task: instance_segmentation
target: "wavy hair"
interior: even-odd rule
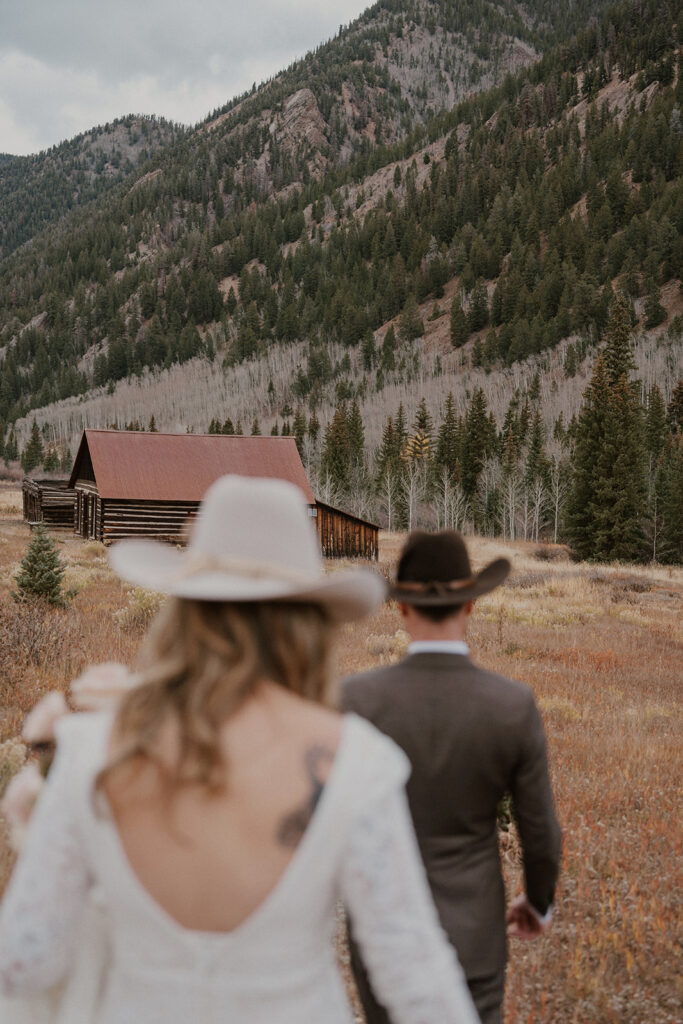
[[[151,627],[139,659],[140,683],[124,697],[116,715],[115,732],[121,746],[117,754],[98,774],[95,787],[97,792],[124,767],[146,760],[157,764],[171,791],[186,784],[200,784],[214,791],[222,788],[225,767],[220,744],[220,727],[264,681],[271,681],[300,696],[323,704],[330,703],[330,658],[332,625],[320,605],[276,602],[232,603],[208,602],[171,598],[166,602]],[[161,761],[155,748],[162,726],[171,720],[178,726],[179,752],[172,770]]]

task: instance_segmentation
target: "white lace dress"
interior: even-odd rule
[[[73,1015],[96,1024],[219,1024],[351,1024],[353,1019],[334,953],[335,904],[340,899],[347,909],[377,992],[398,1024],[476,1024],[478,1019],[456,958],[439,925],[418,852],[403,791],[409,768],[402,751],[365,721],[353,715],[345,716],[339,749],[314,816],[283,876],[264,902],[238,927],[229,933],[201,933],[183,928],[152,898],[131,869],[112,819],[96,814],[91,797],[94,776],[104,762],[111,715],[69,715],[61,723],[57,757],[33,817],[26,847],[17,865],[0,909],[0,991],[10,997],[48,989],[68,976],[78,958],[79,922],[95,886],[105,909],[106,966],[102,994],[95,1005],[77,1007]]]

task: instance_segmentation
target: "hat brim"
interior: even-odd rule
[[[189,600],[235,603],[265,601],[318,604],[323,607],[334,621],[341,622],[361,618],[376,609],[386,597],[386,583],[377,573],[362,568],[311,578],[310,582],[293,583],[287,580],[262,576],[253,578],[216,569],[188,573],[188,554],[160,542],[131,539],[120,541],[110,549],[109,564],[120,577],[138,587]]]
[[[417,607],[430,607],[462,604],[479,598],[492,591],[504,582],[510,572],[511,564],[508,559],[500,558],[493,561],[474,576],[469,586],[448,591],[438,587],[431,588],[427,583],[423,590],[413,590],[403,589],[395,583],[389,586],[388,597],[401,603]]]

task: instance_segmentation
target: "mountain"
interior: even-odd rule
[[[33,156],[23,157],[0,154],[0,260],[49,226],[58,222],[71,211],[102,195],[137,170],[160,149],[182,133],[181,129],[162,119],[132,115],[96,128]]]
[[[449,414],[466,420],[476,396],[484,449],[494,468],[523,455],[534,408],[547,446],[566,444],[616,293],[627,295],[644,397],[657,385],[664,405],[672,406],[681,369],[682,137],[677,7],[648,0],[617,5],[590,19],[581,5],[428,2],[405,4],[384,0],[314,53],[163,147],[140,171],[54,225],[0,263],[0,418],[23,446],[35,415],[53,444],[72,445],[83,425],[145,425],[152,415],[161,429],[294,430],[313,474],[329,484],[333,435],[345,436],[353,407],[356,446],[362,434],[369,465],[381,452],[389,420],[403,419],[402,452],[427,451]],[[338,499],[378,514],[377,500],[348,468],[334,483]],[[564,27],[584,26],[572,36],[562,35]]]

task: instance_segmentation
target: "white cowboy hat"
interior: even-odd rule
[[[296,486],[283,480],[228,476],[217,479],[204,496],[186,551],[180,551],[160,542],[145,540],[123,540],[111,547],[110,564],[118,575],[137,586],[183,598],[206,601],[241,602],[267,601],[304,602],[322,605],[336,622],[359,618],[376,608],[385,599],[385,582],[378,574],[363,568],[324,575],[319,547],[302,493]]]

